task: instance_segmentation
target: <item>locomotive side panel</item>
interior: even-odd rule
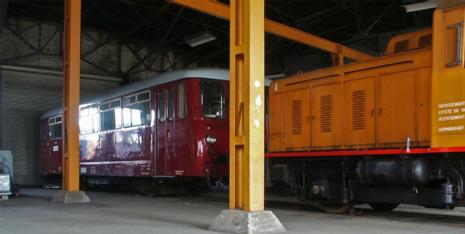
[[[348,81],[344,83],[344,113],[346,114],[345,121],[345,145],[350,148],[372,148],[375,143],[375,81],[373,77],[366,78]]]
[[[413,72],[407,71],[381,76],[377,78],[376,101],[377,110],[376,113],[376,140],[379,147],[385,148],[403,144],[408,141],[409,138],[412,143],[416,140],[415,127],[415,89],[414,85],[415,77],[413,76]]]
[[[285,137],[285,148],[291,150],[299,150],[305,149],[310,147],[310,88],[305,88],[307,89],[302,89],[291,92],[287,92],[285,95],[285,99],[284,104],[285,106],[284,113],[285,129],[284,127]],[[273,125],[276,123],[270,123]]]
[[[416,114],[416,118],[415,122],[417,123],[417,136],[418,146],[427,146],[430,144],[431,134],[431,68],[424,68],[426,69],[421,69],[414,72],[415,82],[416,106],[415,112]]]
[[[341,147],[343,138],[342,137],[343,132],[342,127],[342,118],[340,94],[340,82],[335,83],[330,83],[312,87],[311,92],[311,99],[310,103],[311,109],[311,145],[313,149],[327,149]]]
[[[269,125],[269,151],[282,151],[284,148],[283,138],[284,134],[284,129],[283,124],[284,126],[283,107],[283,95],[279,93],[273,93],[270,89],[270,96],[269,94],[270,101],[268,101],[274,105],[269,105],[269,109],[270,123],[274,123]]]
[[[396,148],[429,146],[430,136],[428,132],[430,128],[430,118],[429,113],[430,107],[431,73],[431,52],[428,48],[424,49],[397,54],[363,63],[358,63],[325,69],[320,71],[312,72],[277,81],[273,85],[281,89],[272,92],[270,103],[272,114],[270,122],[271,129],[270,136],[270,151],[315,151],[320,150]],[[284,107],[280,108],[279,95],[284,96]],[[280,124],[279,113],[280,109],[284,118],[284,125]],[[278,145],[284,140],[284,149]],[[283,136],[278,134],[284,132]]]

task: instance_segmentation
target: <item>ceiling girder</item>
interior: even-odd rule
[[[339,53],[349,58],[362,61],[372,59],[373,56],[328,40],[306,32],[266,19],[265,20],[265,30],[270,33],[297,42],[304,44],[335,54]],[[167,1],[202,12],[227,20],[229,20],[229,6],[220,2],[209,0],[169,0]]]

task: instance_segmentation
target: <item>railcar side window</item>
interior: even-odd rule
[[[121,128],[121,99],[114,99],[116,100],[109,101],[101,104],[100,107],[100,114],[101,130],[104,131],[117,129]]]
[[[158,119],[160,122],[164,122],[165,120],[165,92],[163,91],[159,91],[158,94],[157,106],[158,110]]]
[[[49,138],[54,138],[52,139],[61,138],[62,134],[62,118],[61,116],[57,116],[55,117],[49,118]]]
[[[223,82],[219,81],[203,80],[201,82],[201,100],[203,115],[208,118],[226,118],[226,101],[224,89]]]
[[[98,108],[97,105],[93,105],[95,106],[86,107],[81,109],[80,112],[80,117],[79,121],[80,133],[83,134],[95,133],[99,131],[100,129],[100,116],[98,112]]]
[[[174,88],[171,88],[167,91],[168,95],[168,120],[170,121],[174,120],[175,113],[174,98]]]
[[[151,119],[150,102],[150,91],[145,91],[140,93],[124,97],[123,102],[124,107],[123,108],[123,121],[124,127],[136,126],[149,124]]]
[[[180,118],[184,118],[186,115],[187,117],[187,102],[186,98],[185,87],[184,82],[180,82],[178,86],[178,117]]]

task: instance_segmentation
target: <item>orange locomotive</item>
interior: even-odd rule
[[[391,210],[401,203],[415,204],[429,207],[446,208],[465,205],[464,194],[465,160],[465,89],[464,36],[465,1],[445,1],[435,10],[433,28],[397,36],[390,40],[384,56],[370,60],[333,67],[296,75],[272,82],[269,91],[269,147],[267,156],[270,160],[271,179],[274,185],[287,190],[300,199],[321,204],[342,204],[369,203],[374,209]]]

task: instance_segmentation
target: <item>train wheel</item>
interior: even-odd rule
[[[389,203],[377,202],[373,202],[368,204],[375,210],[378,211],[388,212],[393,210],[400,204],[396,203]]]

